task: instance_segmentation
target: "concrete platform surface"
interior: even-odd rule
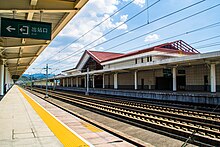
[[[58,147],[63,146],[61,143],[53,133],[47,126],[35,111],[24,97],[20,92],[16,86],[13,86],[10,91],[6,94],[0,102],[0,110],[1,108],[0,115],[0,146],[3,147],[22,147],[26,146],[37,147]]]
[[[6,94],[0,103],[0,147],[15,147],[19,146],[42,147],[49,147],[68,146],[72,147],[77,146],[98,146],[96,147],[107,146],[118,147],[124,146],[128,147],[133,145],[121,139],[90,124],[80,119],[57,107],[49,103],[26,91],[21,89],[17,86],[13,86],[10,91]]]

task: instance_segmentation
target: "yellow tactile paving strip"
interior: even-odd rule
[[[29,96],[20,88],[18,87],[19,90],[26,99],[30,104],[33,108],[38,114],[45,123],[56,136],[65,147],[85,147],[89,146],[88,143],[87,143],[81,139],[75,134],[66,127],[52,115],[36,102]]]
[[[82,122],[80,122],[81,124],[89,130],[93,132],[104,132],[102,130],[88,123]]]

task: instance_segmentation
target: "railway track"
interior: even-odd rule
[[[70,93],[61,92],[57,91],[50,91],[49,96],[84,108],[119,120],[156,132],[182,140],[186,140],[192,133],[195,134],[189,142],[197,145],[204,146],[216,146],[220,145],[220,117],[217,113],[213,113],[209,112],[192,110],[180,108],[173,108],[138,102],[131,102],[117,99],[107,98],[99,98],[88,96],[83,96]],[[35,88],[33,91],[43,94],[45,94],[44,90]]]

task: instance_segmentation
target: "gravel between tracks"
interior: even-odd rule
[[[147,130],[130,125],[108,117],[104,116],[101,115],[84,109],[70,104],[68,104],[59,100],[51,98],[48,99],[48,100],[53,102],[74,112],[76,112],[81,115],[86,117],[92,120],[94,120],[107,126],[112,128],[129,135],[135,138],[137,138],[151,144],[155,146],[162,147],[180,147],[183,143],[183,142],[169,137],[152,132]],[[188,147],[191,147],[195,145],[193,145],[188,145]]]

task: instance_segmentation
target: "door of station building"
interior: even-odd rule
[[[186,76],[184,75],[180,76],[177,76],[177,90],[181,90],[179,91],[183,90],[181,91],[185,90],[186,84]]]
[[[85,79],[83,78],[81,78],[81,87],[83,87],[84,89],[85,85]]]
[[[102,88],[103,84],[103,76],[101,75],[96,75],[94,79],[95,79],[95,88]]]
[[[156,89],[159,90],[172,90],[172,84],[173,86],[172,81],[172,77],[156,77]]]
[[[141,79],[141,90],[145,89],[144,88],[144,79]]]
[[[208,91],[208,75],[205,75],[204,78],[204,91]]]

